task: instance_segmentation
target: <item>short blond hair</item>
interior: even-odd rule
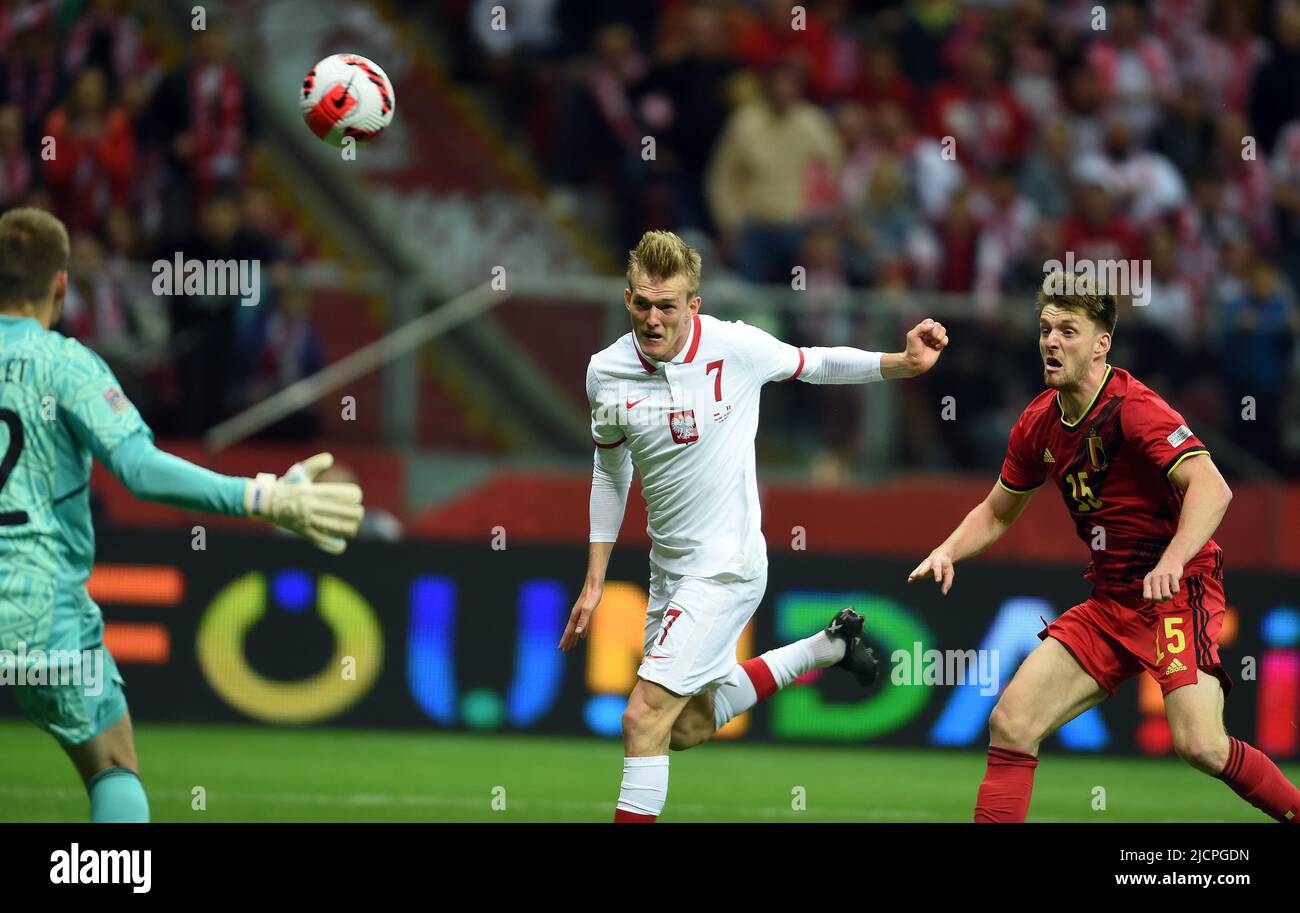
[[[643,277],[664,280],[680,274],[687,278],[687,300],[693,299],[699,290],[702,262],[700,254],[674,233],[662,230],[645,232],[636,247],[629,252],[627,264],[627,278],[629,289],[633,286],[635,275],[639,273]]]
[[[1082,275],[1071,275],[1062,270],[1055,270],[1044,279],[1036,298],[1036,310],[1040,313],[1048,305],[1083,314],[1113,335],[1118,317],[1115,296],[1100,289],[1090,277]],[[1048,289],[1064,289],[1059,292]]]
[[[58,273],[67,269],[70,257],[70,244],[67,230],[60,220],[48,212],[35,208],[25,207],[10,210],[0,217],[0,310],[42,301],[50,290],[51,283]]]

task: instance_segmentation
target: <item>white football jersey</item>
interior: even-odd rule
[[[659,363],[644,356],[632,331],[592,357],[587,374],[587,390],[592,412],[592,435],[596,446],[626,453],[640,476],[647,509],[652,563],[672,573],[705,577],[729,572],[749,580],[767,568],[766,544],[762,534],[754,445],[763,383],[796,379],[807,367],[805,351],[788,344],[755,327],[696,314],[684,348],[670,363]]]

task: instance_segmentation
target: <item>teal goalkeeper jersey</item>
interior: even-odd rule
[[[155,449],[152,432],[123,392],[113,373],[100,357],[77,341],[47,330],[33,318],[0,315],[0,617],[6,604],[25,603],[36,586],[47,584],[59,590],[80,588],[90,576],[94,555],[94,538],[89,505],[89,482],[93,459],[98,459],[138,497],[182,508],[244,516],[245,479],[217,474]],[[37,612],[35,606],[27,605],[18,611]]]
[[[131,436],[152,434],[136,409],[123,394],[113,372],[97,355],[77,341],[44,329],[35,319],[0,315],[0,594],[7,588],[3,581],[14,573],[39,575],[70,587],[85,583],[91,573],[94,551],[88,484],[94,455],[106,463],[108,452]]]

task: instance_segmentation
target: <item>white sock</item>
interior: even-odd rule
[[[785,687],[800,676],[814,669],[831,667],[844,658],[846,647],[845,640],[830,637],[822,630],[814,635],[767,652],[762,657],[772,673],[778,689]]]
[[[822,631],[807,638],[767,652],[759,658],[771,675],[776,690],[783,688],[802,675],[814,669],[832,666],[843,658],[846,647],[844,640],[829,637]],[[713,694],[713,705],[716,729],[720,729],[728,722],[753,707],[760,700],[751,676],[741,664],[736,664],[728,677]]]
[[[715,730],[719,730],[732,719],[751,708],[757,703],[758,699],[756,690],[748,674],[740,664],[735,664],[728,677],[713,694],[713,708],[715,716]]]
[[[642,815],[658,817],[665,805],[669,775],[669,756],[625,757],[623,777],[616,809]]]

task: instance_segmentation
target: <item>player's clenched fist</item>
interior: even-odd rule
[[[946,328],[937,321],[927,318],[907,332],[905,350],[900,353],[888,353],[881,356],[881,376],[887,379],[914,377],[931,369],[936,363],[941,353],[950,343]]]
[[[587,583],[584,587],[573,607],[559,646],[562,651],[568,651],[581,639],[585,639],[588,633],[591,617],[602,598],[603,585]]]
[[[940,353],[948,344],[948,335],[945,327],[937,321],[927,318],[911,330],[907,335],[906,353],[909,361],[913,363],[920,373],[925,372],[936,363]]]
[[[955,571],[952,559],[946,552],[936,549],[909,574],[908,582],[932,575],[935,582],[941,584],[941,593],[946,596],[952,585]]]

